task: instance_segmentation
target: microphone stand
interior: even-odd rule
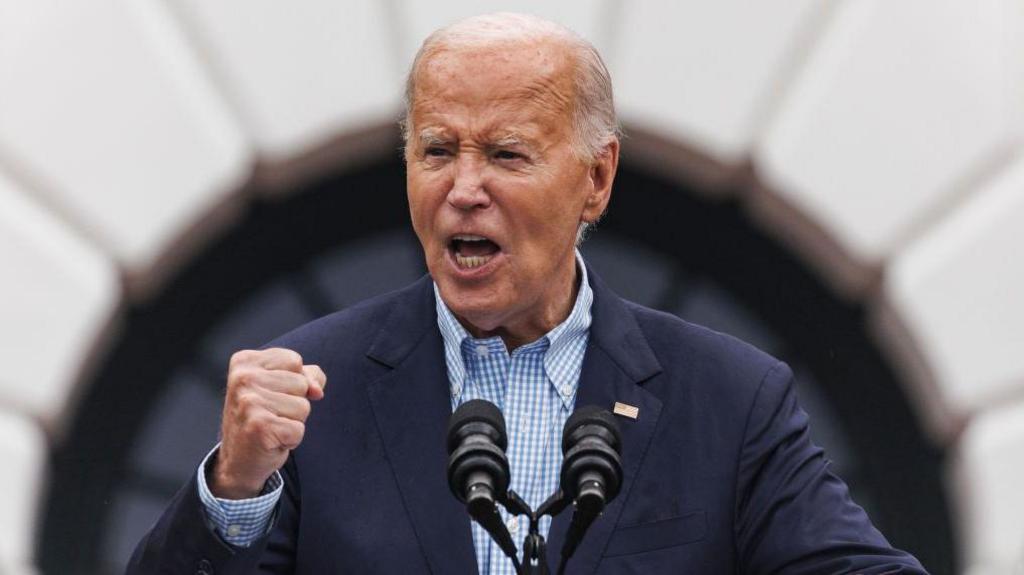
[[[571,501],[564,494],[560,488],[553,494],[535,511],[514,491],[510,490],[502,503],[508,512],[516,516],[527,515],[530,519],[528,534],[524,537],[523,548],[523,559],[520,564],[514,552],[510,554],[505,546],[500,545],[513,562],[519,575],[550,575],[550,570],[547,563],[546,552],[546,542],[540,533],[539,524],[541,518],[545,515],[556,516],[566,508]],[[564,557],[563,564],[560,568],[560,572],[564,570]],[[495,537],[496,541],[504,538]],[[496,535],[491,532],[492,538]]]

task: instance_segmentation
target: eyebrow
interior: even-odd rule
[[[443,134],[443,131],[435,128],[425,128],[419,132],[418,140],[421,146],[424,147],[448,143],[451,139]]]
[[[517,134],[511,133],[500,137],[493,141],[491,145],[495,147],[508,147],[520,145],[529,147],[529,142]]]
[[[432,146],[450,144],[453,140],[446,130],[430,127],[421,130],[418,135],[418,140],[421,147],[428,147]],[[487,147],[492,148],[520,146],[531,149],[535,148],[534,142],[530,139],[523,136],[515,132],[506,132],[506,133],[487,143]]]

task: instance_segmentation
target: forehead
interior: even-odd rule
[[[474,128],[509,129],[509,124],[537,124],[549,128],[561,123],[568,124],[573,94],[574,64],[567,48],[557,43],[541,41],[521,42],[498,42],[485,45],[443,48],[425,58],[418,67],[412,105],[412,117],[418,129],[433,125],[449,127],[453,124],[470,123]]]

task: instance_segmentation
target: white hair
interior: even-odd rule
[[[481,46],[498,42],[555,39],[563,42],[573,51],[575,58],[574,98],[571,110],[572,132],[572,149],[580,160],[590,163],[602,154],[610,142],[621,133],[616,116],[610,75],[601,57],[592,44],[568,28],[532,15],[509,13],[496,13],[467,18],[437,30],[425,39],[416,55],[406,80],[404,119],[401,123],[403,140],[408,143],[417,72],[422,62],[447,48]]]

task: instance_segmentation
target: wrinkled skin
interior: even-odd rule
[[[501,336],[510,350],[540,337],[567,317],[576,294],[575,238],[579,223],[595,221],[606,209],[618,160],[618,142],[614,138],[594,162],[580,161],[572,147],[573,60],[570,51],[561,41],[502,42],[483,46],[447,48],[422,62],[417,72],[406,158],[408,196],[413,226],[424,250],[427,266],[446,304],[473,336]],[[453,252],[452,237],[462,233],[489,238],[499,249],[486,264],[473,268],[460,265]]]

